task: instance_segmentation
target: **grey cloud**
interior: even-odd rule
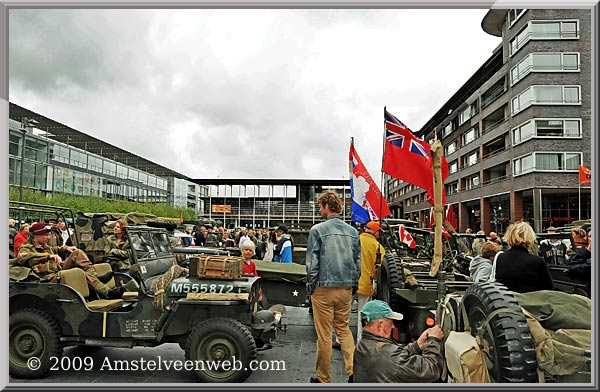
[[[118,85],[140,84],[138,68],[143,58],[135,53],[145,53],[147,45],[144,40],[147,18],[143,12],[101,10],[37,10],[11,9],[9,17],[9,66],[11,83],[18,82],[26,89],[46,94],[58,89],[77,87],[83,89],[107,90]],[[121,26],[118,30],[114,26]]]

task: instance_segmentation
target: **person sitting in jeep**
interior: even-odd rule
[[[108,236],[105,241],[104,251],[106,256],[107,261],[111,266],[114,272],[115,271],[127,272],[131,267],[131,246],[125,230],[128,224],[126,220],[120,218],[115,224],[113,231],[113,235]]]
[[[48,282],[52,283],[57,281],[57,275],[59,271],[74,268],[79,268],[85,271],[88,284],[101,296],[113,299],[122,297],[126,287],[118,286],[120,287],[109,288],[106,284],[113,276],[112,272],[98,276],[86,253],[74,246],[51,246],[47,244],[50,239],[52,229],[51,225],[45,222],[37,222],[31,226],[30,230],[31,236],[20,248],[17,257],[14,261],[11,269],[23,269],[23,267],[31,269],[40,280],[40,282]],[[70,255],[64,261],[59,254],[59,252],[70,252]]]
[[[492,271],[493,265],[493,261],[497,253],[501,251],[502,247],[494,242],[486,241],[481,248],[481,255],[478,255],[473,258],[470,263],[469,268],[470,275],[474,282],[487,281]]]

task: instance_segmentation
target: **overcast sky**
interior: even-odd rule
[[[484,33],[480,24],[487,10],[435,9],[357,10],[9,10],[9,87],[10,101],[193,178],[348,178],[348,154],[350,138],[354,136],[356,149],[376,182],[380,183],[384,106],[414,131],[419,130],[464,82],[489,58],[502,39]]]

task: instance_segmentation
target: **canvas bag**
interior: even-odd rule
[[[465,332],[450,331],[449,335],[445,342],[445,358],[448,371],[450,372],[455,383],[489,383],[490,379],[485,360],[485,356],[479,345],[477,338],[471,335],[466,312],[462,303],[461,306],[465,327]],[[447,306],[450,296],[447,296],[443,307]],[[441,324],[443,328],[444,317],[442,316]],[[446,314],[443,308],[442,315]]]

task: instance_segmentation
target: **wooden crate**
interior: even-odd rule
[[[242,276],[244,267],[243,257],[212,255],[200,255],[199,257],[191,258],[189,265],[190,277],[208,278],[231,280],[236,279]]]

